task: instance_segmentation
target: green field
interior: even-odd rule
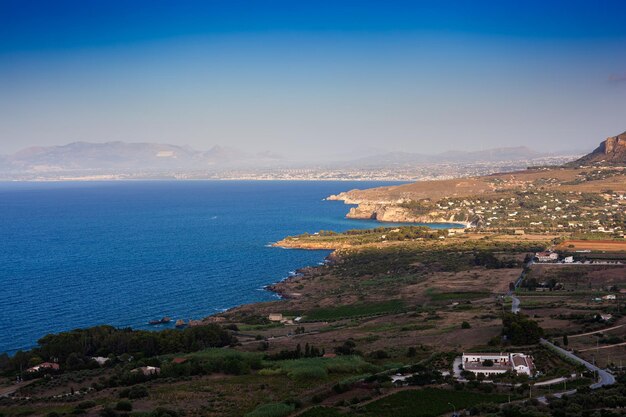
[[[400,312],[404,311],[405,307],[404,302],[400,300],[389,300],[384,302],[372,303],[361,303],[341,306],[333,308],[323,308],[312,310],[303,317],[307,321],[330,321],[348,318],[379,315]]]
[[[437,292],[432,289],[427,290],[427,294],[431,299],[433,301],[443,301],[466,300],[477,299],[489,297],[491,294],[488,292],[465,292],[461,291],[449,292]]]
[[[299,415],[299,417],[340,417],[345,415],[335,408],[326,407],[320,406],[316,406],[318,407],[314,407]]]
[[[482,403],[500,403],[508,400],[508,396],[500,394],[489,394],[461,391],[457,391],[433,388],[428,388],[419,390],[402,391],[392,395],[373,402],[363,407],[364,413],[357,414],[366,417],[434,417],[439,416],[447,412],[452,412],[454,408],[448,404],[450,403],[454,404],[458,410],[470,407]]]
[[[358,356],[339,356],[334,358],[306,358],[278,361],[274,363],[266,362],[267,367],[259,372],[262,375],[287,375],[290,379],[301,380],[317,380],[327,378],[329,374],[361,374],[380,371],[381,369],[367,362]]]

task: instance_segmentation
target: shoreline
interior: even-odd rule
[[[265,246],[286,250],[331,251],[316,265],[306,265],[296,269],[291,273],[283,278],[266,285],[261,289],[276,296],[278,300],[288,300],[297,298],[284,291],[280,287],[281,283],[289,282],[295,279],[302,279],[317,269],[334,262],[339,258],[338,252],[342,250],[353,248],[355,245],[339,245],[330,243],[323,245],[315,243],[308,244],[296,243],[287,243],[287,237],[276,242],[267,245]],[[197,319],[192,318],[188,320],[196,323],[193,325],[199,325],[218,324],[225,319],[224,315],[230,314],[239,309],[254,308],[255,305],[274,302],[271,300],[259,300],[251,302],[244,302],[223,310],[204,315]],[[98,323],[84,328],[103,325],[109,325],[118,328],[130,328],[134,330],[162,331],[176,328],[172,325],[146,327],[145,323],[141,324],[117,326],[109,323]],[[18,351],[27,351],[38,347],[37,342],[27,347],[20,347],[0,352],[0,355],[5,353],[11,356],[15,355]],[[463,226],[463,224],[450,222],[442,223],[437,222],[429,223],[419,222],[410,226],[447,225],[454,226],[450,228],[461,228],[454,225]],[[394,224],[394,222],[387,222],[372,219],[381,225],[376,227],[394,227],[388,224]],[[65,329],[55,333],[47,333],[43,335],[63,333],[70,330]],[[362,245],[362,247],[371,246],[375,245]]]

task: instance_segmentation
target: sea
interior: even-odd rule
[[[108,182],[0,182],[0,353],[32,348],[46,334],[102,324],[141,329],[171,328],[175,319],[199,319],[245,303],[273,300],[278,296],[264,288],[293,274],[296,269],[322,263],[329,252],[277,248],[270,245],[286,236],[323,230],[341,231],[381,226],[375,221],[345,219],[349,207],[341,202],[323,200],[327,196],[349,190],[401,184],[386,182],[311,181],[112,181]],[[173,318],[172,324],[151,326],[148,322],[166,316]],[[430,225],[434,227],[451,227],[447,225]]]

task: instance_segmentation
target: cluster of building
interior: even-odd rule
[[[44,362],[42,363],[27,369],[26,372],[30,373],[34,373],[45,370],[50,371],[56,371],[60,370],[60,367],[58,363],[50,362]]]
[[[287,325],[293,325],[300,322],[302,318],[303,317],[295,317],[294,319],[290,319],[285,317],[280,313],[271,313],[268,315],[268,319],[270,322],[277,323],[281,323]]]
[[[520,353],[511,353],[502,352],[498,353],[463,353],[462,358],[462,366],[464,370],[471,372],[477,375],[481,374],[484,376],[503,374],[507,372],[514,372],[530,376],[534,375],[535,367],[531,356]]]

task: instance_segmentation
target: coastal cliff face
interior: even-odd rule
[[[425,214],[416,214],[409,208],[401,205],[411,200],[406,198],[394,199],[378,199],[374,201],[367,199],[367,200],[356,197],[353,193],[358,193],[359,189],[344,193],[330,196],[326,200],[343,201],[345,204],[357,206],[350,209],[346,217],[350,219],[361,219],[376,220],[381,222],[404,223],[454,223],[466,226],[470,226],[475,219],[464,218],[460,219],[450,216],[446,217],[443,213],[435,211]]]
[[[583,165],[594,163],[622,164],[626,164],[626,132],[622,133],[623,134],[608,138],[604,141],[591,153],[569,164],[574,166]]]
[[[382,204],[360,203],[357,207],[351,208],[346,217],[352,219],[371,219],[383,222],[408,223],[458,223],[462,224],[469,223],[469,219],[455,220],[453,217],[447,218],[436,212],[433,212],[426,215],[415,215],[409,208],[387,204]]]

